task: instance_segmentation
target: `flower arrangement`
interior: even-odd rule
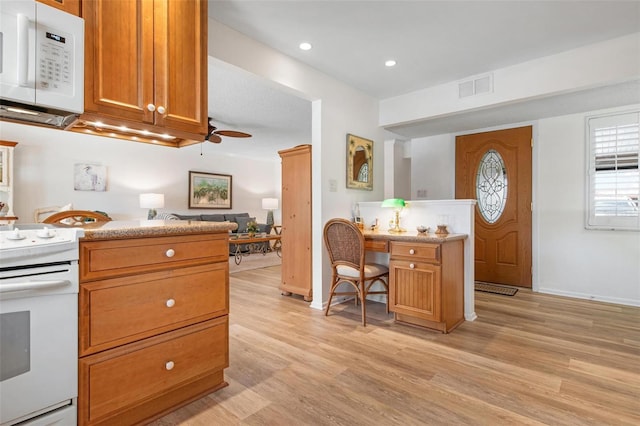
[[[257,233],[259,231],[259,227],[256,221],[251,221],[247,223],[246,233],[247,232],[253,234]]]

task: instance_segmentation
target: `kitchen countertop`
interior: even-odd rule
[[[429,243],[443,243],[456,240],[463,240],[467,238],[468,234],[452,234],[440,235],[433,233],[427,233],[421,234],[414,230],[401,233],[391,233],[385,230],[378,230],[374,231],[368,230],[363,230],[363,232],[365,239],[378,240],[386,240]]]
[[[85,231],[84,240],[111,239],[151,237],[205,233],[226,233],[237,228],[237,223],[228,222],[193,221],[188,220],[134,220],[130,221],[120,221],[98,222],[88,224],[82,227]]]

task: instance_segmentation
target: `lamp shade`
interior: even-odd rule
[[[382,203],[381,207],[388,207],[395,208],[399,209],[405,207],[406,204],[404,199],[397,198],[393,198],[391,199],[385,199]]]
[[[144,194],[140,194],[139,197],[140,208],[146,208],[150,209],[163,208],[164,206],[164,194],[152,193],[146,193]]]
[[[278,207],[279,203],[277,198],[263,198],[262,201],[262,209],[267,210],[274,210],[278,209]]]

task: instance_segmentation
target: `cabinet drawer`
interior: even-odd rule
[[[140,342],[80,359],[79,364],[79,394],[89,396],[80,400],[79,413],[79,424],[90,424],[102,422],[123,411],[133,409],[137,406],[171,391],[174,387],[194,381],[203,376],[228,367],[228,316],[216,319],[185,328]]]
[[[228,270],[227,263],[192,267],[87,283],[81,285],[80,296],[80,356],[93,353],[184,326],[223,315],[228,314]]]
[[[365,251],[382,252],[387,253],[389,250],[388,245],[389,245],[388,241],[383,240],[379,240],[365,239]]]
[[[96,241],[80,241],[80,281],[128,275],[144,272],[216,262],[228,262],[228,234],[204,234],[184,236]]]
[[[418,261],[422,261],[434,263],[440,263],[441,258],[440,249],[440,244],[403,242],[396,242],[394,241],[390,243],[390,250],[391,258],[401,257],[406,259],[410,259]]]

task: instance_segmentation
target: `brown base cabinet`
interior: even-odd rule
[[[222,371],[228,366],[228,317],[229,307],[228,284],[228,234],[221,233],[95,241],[89,240],[80,242],[79,349],[79,378],[78,421],[79,425],[128,425],[148,422],[226,385]]]
[[[390,241],[389,309],[393,312],[397,321],[434,329],[447,333],[464,321],[464,293],[463,240],[456,240],[443,243],[419,243]]]

